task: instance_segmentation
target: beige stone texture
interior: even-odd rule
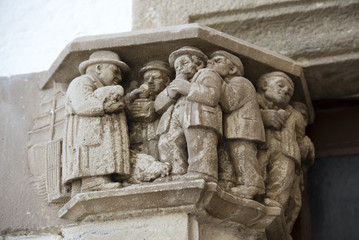
[[[32,129],[34,122],[33,116],[39,111],[39,105],[49,96],[45,96],[48,91],[39,92],[38,87],[38,82],[45,73],[39,73],[37,74],[20,75],[12,77],[0,79],[0,107],[1,111],[0,122],[0,148],[1,152],[0,163],[0,235],[6,232],[10,232],[21,229],[35,229],[48,226],[55,226],[59,224],[67,222],[57,217],[57,212],[60,206],[48,206],[47,201],[46,190],[43,173],[45,169],[45,156],[37,156],[32,163],[28,161],[27,150],[29,143],[28,131]],[[49,139],[48,131],[44,139]],[[50,116],[49,111],[46,116]]]
[[[37,235],[33,234],[35,235],[30,235],[14,236],[8,235],[10,236],[5,236],[4,240],[59,240],[63,239],[60,235],[56,235],[40,234]],[[0,239],[2,239],[1,237]]]
[[[258,79],[260,75],[271,70],[277,70],[286,72],[292,77],[295,84],[294,100],[304,102],[308,107],[311,119],[315,118],[305,78],[301,66],[291,59],[263,48],[259,48],[247,42],[207,27],[195,24],[171,27],[166,27],[157,29],[138,31],[128,33],[104,35],[79,38],[68,44],[41,80],[39,84],[40,88],[47,89],[53,81],[66,84],[79,75],[77,69],[79,64],[88,58],[90,54],[99,49],[105,49],[115,51],[121,55],[121,59],[127,63],[130,67],[131,71],[123,85],[126,92],[134,88],[138,83],[138,72],[149,59],[134,58],[133,56],[148,56],[152,59],[167,61],[170,53],[179,48],[187,45],[200,48],[207,56],[219,48],[235,54],[240,57],[246,70],[245,77],[254,82]]]
[[[333,98],[353,95],[359,92],[358,72],[359,60],[359,43],[358,38],[359,34],[358,21],[359,3],[355,0],[344,1],[332,0],[309,1],[285,0],[246,1],[186,0],[176,0],[172,1],[160,0],[149,1],[143,0],[133,0],[133,29],[143,29],[189,23],[200,23],[229,34],[257,45],[295,59],[303,68],[309,87],[311,96],[314,100],[318,99]]]
[[[224,50],[229,57],[244,74],[247,86],[252,86],[251,99],[255,102],[253,85],[261,75],[273,71],[286,72],[285,78],[292,78],[289,96],[308,107],[308,121],[314,118],[312,105],[302,67],[291,59],[213,29],[196,24],[185,25],[120,34],[79,38],[69,44],[39,82],[40,90],[36,88],[35,75],[29,86],[20,86],[19,82],[4,79],[4,84],[10,84],[3,89],[5,107],[25,108],[30,103],[35,103],[24,111],[25,117],[22,122],[14,121],[13,125],[4,125],[6,130],[21,129],[19,136],[9,131],[5,134],[13,143],[29,132],[29,141],[23,140],[19,146],[27,146],[29,155],[16,156],[17,146],[4,144],[5,157],[1,161],[6,168],[2,168],[1,176],[9,187],[14,184],[20,185],[13,196],[2,184],[1,194],[10,198],[2,198],[1,234],[14,233],[19,230],[31,229],[23,235],[18,231],[18,236],[49,234],[54,231],[67,239],[87,239],[120,238],[123,234],[130,239],[136,239],[140,236],[159,237],[156,227],[170,228],[162,239],[175,235],[176,225],[183,226],[178,239],[215,239],[222,235],[224,239],[246,239],[250,238],[269,239],[290,239],[286,224],[284,206],[254,197],[259,192],[242,195],[228,189],[220,183],[216,183],[217,159],[204,167],[214,168],[212,179],[191,175],[184,178],[165,178],[157,182],[143,183],[168,174],[170,167],[151,158],[144,165],[138,159],[131,163],[133,168],[120,173],[129,177],[130,172],[135,175],[133,181],[139,184],[117,188],[124,179],[112,179],[114,170],[102,170],[111,163],[103,161],[112,152],[119,153],[108,140],[104,146],[112,149],[98,149],[84,157],[94,156],[89,175],[83,174],[89,167],[84,165],[73,177],[67,178],[66,172],[78,168],[80,164],[72,160],[61,168],[61,162],[68,161],[60,151],[89,145],[97,147],[106,142],[95,136],[96,128],[86,123],[83,130],[75,131],[62,131],[69,121],[68,116],[86,118],[91,122],[108,114],[108,123],[113,120],[115,112],[123,112],[122,96],[143,84],[137,73],[151,59],[166,61],[170,55],[170,65],[178,66],[175,60],[194,52],[197,57],[205,59],[215,51]],[[216,107],[221,115],[219,102],[223,85],[219,69],[202,68],[185,79],[178,70],[175,79],[168,85],[169,91],[176,91],[186,96],[181,99],[201,106],[207,101],[213,101],[212,108]],[[216,79],[215,99],[210,99],[202,90],[201,98],[197,96],[190,100],[191,92],[200,92],[208,79]],[[123,76],[122,86],[111,86],[115,80],[114,75],[120,75],[114,68],[108,72],[112,65],[96,66],[102,62],[114,64],[124,70],[129,66],[132,70]],[[208,122],[208,117],[205,127],[209,128],[216,124],[216,139],[222,132],[221,120]],[[193,111],[195,130],[200,134],[197,112]],[[79,145],[67,142],[75,137],[71,134],[79,134]],[[3,116],[6,124],[19,116]],[[278,125],[284,125],[284,114],[278,110],[277,117],[283,118]],[[140,176],[147,171],[142,167],[153,165],[157,172],[148,166],[149,175]],[[72,197],[68,186],[64,182],[68,179],[72,186]],[[11,159],[23,159],[23,161],[10,165]],[[287,133],[292,139],[296,137],[293,129]],[[92,189],[94,182],[106,187]],[[90,94],[81,94],[90,85]],[[122,126],[123,133],[127,135],[127,126]],[[240,56],[241,62],[229,54]],[[107,77],[101,76],[102,71],[107,71]],[[84,185],[79,189],[78,178]],[[183,130],[193,125],[182,125]],[[91,175],[100,175],[96,181]],[[130,159],[120,158],[128,164]],[[118,57],[108,60],[109,55]],[[101,175],[112,174],[104,179]],[[193,82],[184,81],[193,77]],[[127,125],[124,117],[121,124]],[[259,141],[263,141],[263,136],[258,136]],[[80,64],[81,77],[77,69]],[[91,186],[83,192],[84,186]],[[247,145],[241,143],[239,149]],[[118,227],[125,230],[112,230]],[[100,60],[93,56],[101,56]]]

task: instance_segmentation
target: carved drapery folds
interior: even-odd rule
[[[216,38],[210,47],[196,43],[192,46],[178,42],[175,46],[169,45],[162,53],[151,56],[124,55],[125,49],[118,51],[110,47],[105,50],[92,51],[87,59],[82,58],[79,67],[81,75],[71,80],[65,96],[64,136],[60,139],[63,154],[58,153],[53,157],[56,162],[53,167],[59,173],[55,179],[62,190],[57,199],[71,199],[61,211],[62,216],[77,204],[73,196],[89,193],[96,198],[101,198],[97,191],[129,192],[135,186],[167,188],[164,192],[170,192],[170,186],[177,183],[208,184],[208,188],[197,187],[207,192],[203,196],[212,197],[202,204],[209,214],[221,218],[211,202],[216,197],[222,201],[237,201],[237,205],[248,207],[262,206],[262,215],[268,217],[256,218],[257,223],[250,222],[251,226],[257,225],[264,229],[270,225],[268,209],[281,209],[289,233],[301,207],[301,192],[303,188],[303,174],[314,159],[314,146],[305,134],[305,127],[312,118],[311,108],[300,71],[288,71],[284,63],[272,64],[265,57],[261,60],[253,46],[244,47],[237,52],[235,47],[226,49]],[[54,203],[54,196],[48,200]],[[51,163],[51,155],[46,160]],[[302,89],[295,90],[298,84]],[[228,212],[232,219],[237,219]]]

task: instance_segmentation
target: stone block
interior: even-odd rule
[[[352,95],[359,93],[358,73],[357,69],[359,64],[358,41],[359,30],[357,26],[359,5],[357,0],[343,1],[330,0],[326,1],[304,1],[282,0],[248,1],[208,1],[178,0],[174,1],[158,0],[153,1],[135,0],[133,10],[133,29],[142,29],[190,23],[199,23],[240,38],[256,45],[279,53],[294,59],[303,67],[305,76],[308,82],[311,96],[314,100],[333,98]],[[180,8],[181,14],[176,14]]]

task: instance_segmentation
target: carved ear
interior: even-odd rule
[[[99,65],[96,65],[96,72],[99,73],[100,73],[101,69],[102,69],[102,65],[101,64],[97,64]]]
[[[268,86],[267,81],[268,80],[264,80],[261,85],[261,86],[263,90],[267,90],[267,84]]]
[[[232,66],[229,72],[230,75],[233,75],[237,73],[238,72],[238,68],[236,66]]]

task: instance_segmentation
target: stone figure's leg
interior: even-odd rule
[[[150,155],[156,159],[158,160],[160,159],[159,155],[158,146],[157,148],[158,144],[158,139],[154,140],[148,140],[148,148],[146,153]]]
[[[233,140],[227,142],[230,156],[236,173],[237,179],[239,186],[230,189],[232,192],[243,197],[250,198],[254,197],[256,195],[260,195],[264,194],[264,181],[261,174],[260,170],[260,166],[257,157],[257,147],[255,143],[249,141],[241,140]]]
[[[218,140],[218,136],[214,130],[207,128],[197,127],[184,128],[185,133],[188,151],[188,178],[202,178],[208,181],[218,181],[218,157],[217,150]]]
[[[268,150],[266,149],[260,149],[259,151],[258,149],[257,160],[258,158],[258,163],[260,167],[260,172],[263,179],[265,180],[267,176],[267,169],[268,163],[270,156],[270,154]]]
[[[266,195],[269,199],[274,200],[280,203],[285,211],[293,184],[295,172],[295,165],[294,160],[287,157],[281,153],[276,154],[271,156],[270,161],[268,165],[266,184],[267,182],[266,189]]]
[[[169,129],[167,133],[161,135],[158,144],[158,149],[161,161],[170,163],[172,167],[171,175],[181,175],[186,173],[188,165],[187,162],[187,154],[186,143],[183,130],[176,118],[172,117]]]
[[[219,185],[223,187],[224,187],[224,189],[228,190],[236,185],[237,185],[237,181],[233,165],[231,162],[228,150],[228,146],[225,143],[221,142],[223,143],[219,143],[218,152],[218,160],[219,164],[218,169],[218,177]]]
[[[301,184],[301,180],[302,176],[295,173],[293,185],[288,203],[288,207],[286,213],[285,213],[287,225],[288,225],[289,231],[291,231],[295,222],[297,218],[302,205],[302,197]]]

